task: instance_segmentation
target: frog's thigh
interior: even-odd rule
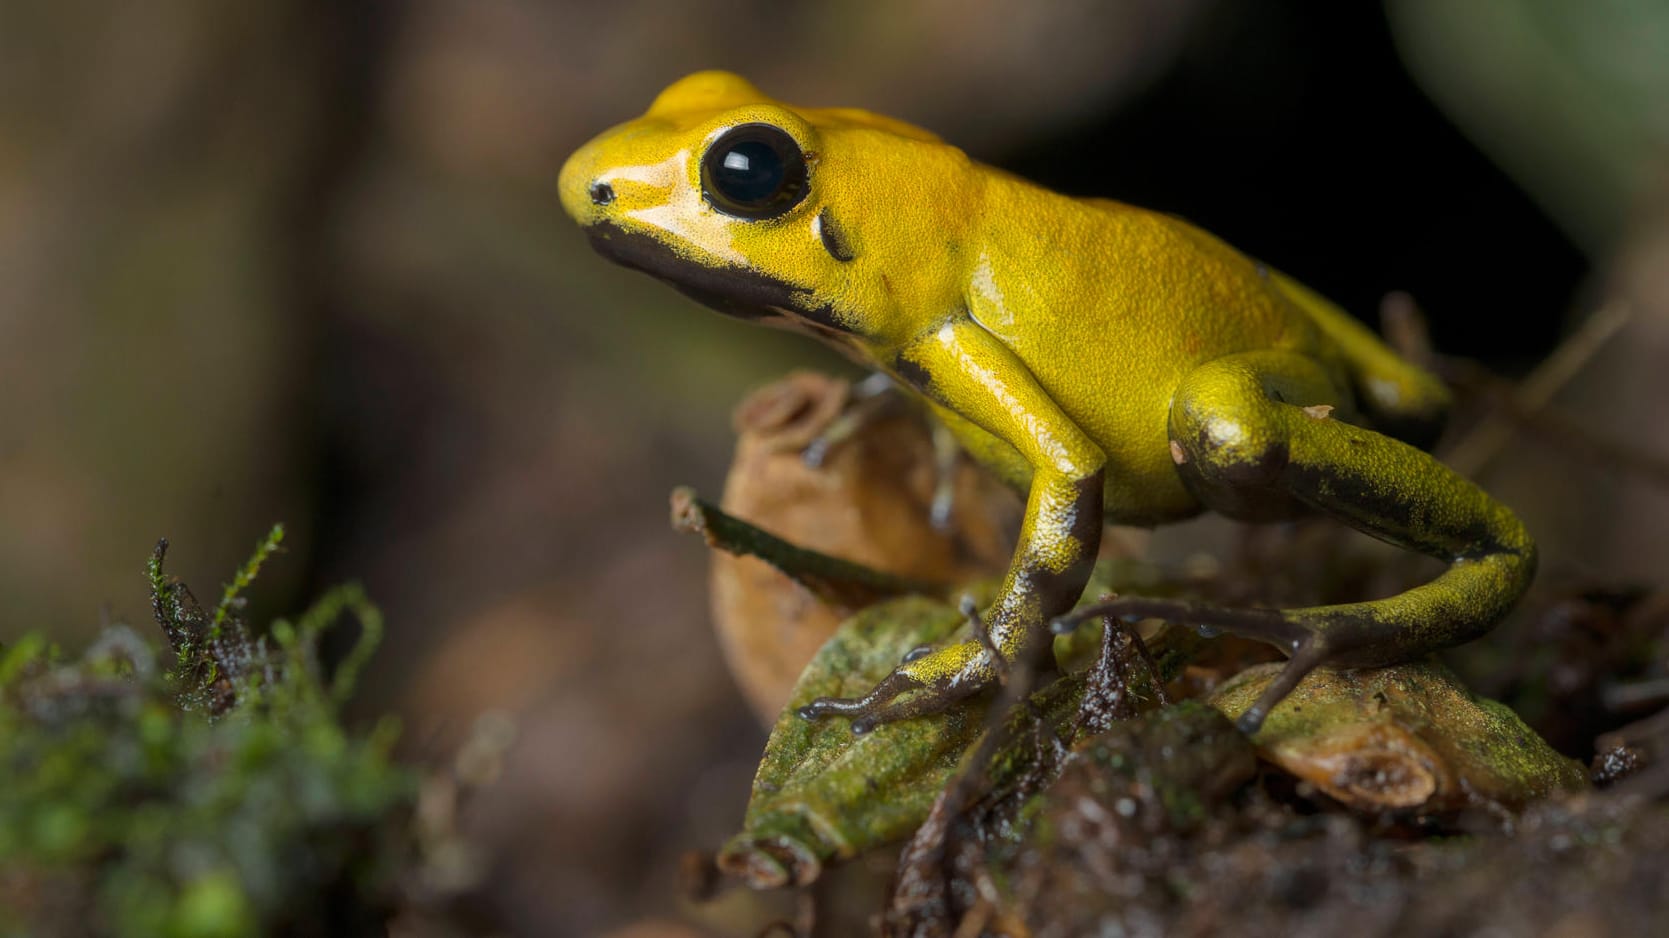
[[[1171,403],[1170,424],[1172,458],[1191,493],[1209,509],[1238,520],[1265,521],[1291,518],[1304,508],[1277,470],[1286,463],[1290,451],[1289,428],[1281,413],[1292,406],[1335,407],[1348,398],[1333,385],[1321,367],[1308,358],[1284,352],[1254,352],[1224,357],[1192,370],[1184,379]]]
[[[1328,301],[1289,278],[1276,274],[1276,282],[1287,296],[1298,304],[1341,352],[1350,369],[1359,406],[1368,414],[1371,423],[1382,432],[1426,449],[1439,436],[1451,404],[1451,394],[1440,380],[1395,354],[1375,334]]]
[[[1229,356],[1198,367],[1186,377],[1172,403],[1170,429],[1179,470],[1208,506],[1247,516],[1263,500],[1305,504],[1388,542],[1447,561],[1451,566],[1434,581],[1384,600],[1283,611],[1283,616],[1311,636],[1303,658],[1352,666],[1388,664],[1469,640],[1494,626],[1527,587],[1535,562],[1534,545],[1517,517],[1481,490],[1417,448],[1335,418],[1329,408],[1341,398],[1313,361],[1291,352],[1261,351]]]

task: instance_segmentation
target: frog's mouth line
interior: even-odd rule
[[[812,290],[766,276],[752,269],[734,266],[708,267],[697,265],[653,237],[629,232],[606,220],[585,228],[591,245],[598,253],[619,264],[649,274],[719,313],[750,321],[798,320],[845,334],[853,331],[839,320],[830,306],[812,306]]]

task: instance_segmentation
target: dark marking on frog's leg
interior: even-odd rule
[[[1231,356],[1198,367],[1185,378],[1172,405],[1170,435],[1186,452],[1178,470],[1209,507],[1230,512],[1267,497],[1280,497],[1327,514],[1381,540],[1446,561],[1449,569],[1430,582],[1382,600],[1279,611],[1278,619],[1260,623],[1224,619],[1219,627],[1284,648],[1293,659],[1242,722],[1253,726],[1312,669],[1320,664],[1348,667],[1380,666],[1406,661],[1474,639],[1494,626],[1526,590],[1535,568],[1535,546],[1521,522],[1505,507],[1423,451],[1389,436],[1336,419],[1318,405],[1336,405],[1341,396],[1315,362],[1287,351],[1260,351]],[[1277,402],[1269,392],[1278,386],[1287,403]]]
[[[1034,522],[1037,531],[1023,532],[1021,550],[987,616],[989,640],[1008,662],[1022,662],[1043,667],[1052,650],[1050,622],[1076,605],[1089,578],[1099,548],[1103,525],[1104,471],[1099,471],[1068,483],[1070,508]],[[1039,540],[1055,546],[1025,554],[1026,545]]]
[[[1071,609],[1080,598],[1091,574],[1100,545],[1105,523],[1103,508],[1105,472],[1098,472],[1073,482],[1073,506],[1067,534],[1073,545],[1074,557],[1063,570],[1046,572],[1041,570],[1035,573],[1043,614],[1039,625],[1045,625],[1053,617]]]
[[[1053,667],[1050,618],[1071,609],[1081,594],[1098,550],[1102,528],[1103,470],[1097,469],[1081,478],[1056,482],[1056,498],[1066,498],[1029,521],[1016,558],[995,602],[984,617],[972,617],[982,636],[904,662],[861,698],[818,698],[796,711],[807,720],[836,714],[853,717],[853,732],[865,732],[878,724],[945,711],[964,699],[999,683],[1007,669],[1017,664],[1043,671]]]
[[[870,725],[861,722],[874,711],[885,706],[899,696],[922,686],[919,681],[912,680],[904,671],[905,667],[928,656],[912,650],[903,664],[880,681],[866,694],[858,698],[819,697],[798,708],[795,713],[804,720],[814,720],[833,715],[845,715],[853,718],[852,732],[860,735],[870,729]]]
[[[1006,676],[1009,662],[1002,657],[1002,651],[996,644],[980,613],[976,600],[970,595],[964,594],[959,603],[959,611],[967,622],[974,637],[987,654],[999,676]]]
[[[843,263],[852,261],[856,256],[843,230],[834,220],[830,208],[825,206],[816,217],[819,237],[827,252],[836,260]]]
[[[1051,620],[1051,632],[1058,635],[1070,632],[1086,621],[1104,617],[1112,617],[1128,622],[1155,619],[1198,628],[1207,635],[1229,630],[1237,634],[1256,633],[1259,638],[1293,651],[1309,634],[1299,626],[1289,622],[1279,610],[1251,608],[1229,608],[1205,602],[1130,596],[1121,596],[1080,608]]]
[[[903,382],[916,390],[925,394],[929,391],[931,383],[931,376],[921,364],[905,356],[900,355],[893,360],[892,371]]]

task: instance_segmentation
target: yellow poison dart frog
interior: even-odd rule
[[[1051,630],[1081,597],[1105,521],[1152,526],[1212,510],[1237,519],[1267,521],[1318,510],[1388,542],[1442,559],[1450,565],[1436,580],[1387,599],[1313,608],[1257,611],[1127,596],[1094,613],[1157,618],[1233,632],[1279,646],[1291,662],[1241,722],[1248,732],[1317,664],[1377,667],[1473,639],[1493,626],[1527,588],[1536,562],[1534,544],[1515,514],[1418,448],[1434,439],[1450,402],[1441,382],[1400,359],[1365,328],[1320,296],[1180,219],[1116,202],[1063,196],[976,161],[923,129],[859,109],[796,107],[771,99],[739,76],[712,70],[688,76],[662,91],[644,115],[605,132],[570,157],[560,173],[560,201],[603,255],[658,278],[723,313],[814,334],[919,395],[973,456],[1028,494],[1023,529],[1000,593],[982,619],[989,636],[907,659],[862,699],[818,699],[802,715],[850,715],[855,729],[940,710],[995,683],[1004,659],[1047,665]]]

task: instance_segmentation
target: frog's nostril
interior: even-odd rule
[[[607,183],[598,181],[591,184],[588,191],[593,203],[600,206],[609,204],[615,199],[615,193],[612,187]]]

